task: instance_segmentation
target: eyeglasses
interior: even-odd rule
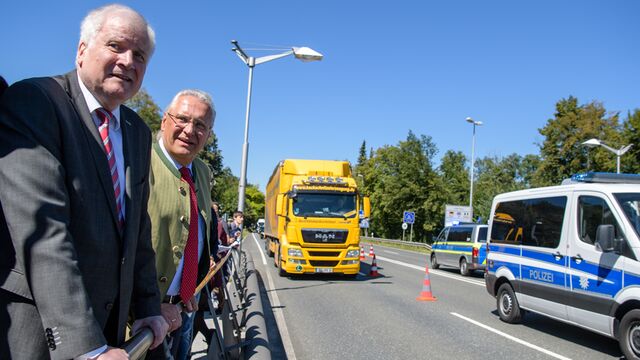
[[[212,129],[203,122],[205,121],[195,119],[191,120],[188,118],[181,115],[174,115],[168,112],[166,113],[171,119],[177,128],[182,129],[186,128],[190,123],[195,130],[198,135],[204,135]]]

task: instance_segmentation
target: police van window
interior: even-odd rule
[[[562,226],[566,207],[567,197],[554,197],[520,200],[499,203],[494,214],[490,242],[499,243],[540,247],[551,248],[556,248],[559,244],[561,238]]]
[[[485,227],[482,227],[478,228],[478,242],[480,242],[485,243],[487,240],[487,228]]]
[[[603,224],[614,225],[614,237],[617,238],[623,237],[621,230],[610,208],[604,199],[592,196],[580,196],[578,202],[578,221],[580,240],[588,244],[594,244],[598,226]]]
[[[447,235],[449,228],[447,227],[445,227],[440,233],[436,239],[436,241],[440,242],[445,241],[446,241]]]
[[[640,193],[615,193],[614,196],[620,206],[623,210],[627,219],[638,236],[640,236]]]
[[[447,241],[452,242],[471,242],[471,236],[473,228],[471,227],[451,227],[448,236]]]

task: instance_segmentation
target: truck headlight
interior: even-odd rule
[[[288,256],[291,257],[303,257],[303,255],[301,249],[291,248],[289,248],[288,251]]]
[[[346,258],[354,258],[359,257],[359,251],[358,249],[354,249],[352,250],[348,250],[347,255],[346,253]]]

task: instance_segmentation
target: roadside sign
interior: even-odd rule
[[[359,217],[360,219],[364,219],[364,213],[363,209],[360,209],[359,212]]]
[[[369,228],[369,220],[367,219],[362,219],[360,222],[360,228]]]
[[[403,219],[403,223],[413,224],[415,221],[415,212],[405,211],[404,210]]]
[[[405,222],[403,222],[402,225],[402,229],[405,230],[408,228],[408,224]]]
[[[445,218],[444,220],[445,226],[450,226],[454,224],[457,224],[461,222],[472,222],[472,208],[468,206],[450,205],[446,205],[445,210]]]

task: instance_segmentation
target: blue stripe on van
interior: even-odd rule
[[[589,293],[595,293],[612,297],[616,295],[622,287],[622,278],[623,272],[618,269],[611,269],[601,266],[598,264],[583,261],[579,264],[572,260],[571,263],[571,268],[576,270],[585,272],[589,274],[597,276],[597,280],[590,279],[574,275],[571,276],[571,282],[573,290]]]

